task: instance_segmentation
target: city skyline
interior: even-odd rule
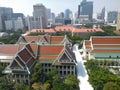
[[[49,0],[45,1],[47,0],[39,0],[41,1],[35,0],[15,0],[17,1],[11,0],[1,0],[0,3],[0,7],[9,7],[14,9],[12,10],[16,13],[24,13],[26,15],[32,15],[33,11],[33,5],[38,4],[43,4],[46,8],[50,8],[52,12],[55,12],[53,13],[57,14],[61,12],[63,12],[66,10],[64,9],[69,9],[74,13],[78,11],[78,6],[81,2],[83,0],[64,0],[66,1],[62,0],[56,1],[57,0],[52,0],[52,2]],[[120,7],[119,5],[120,1],[118,0],[117,0],[114,2],[113,2],[110,0],[105,0],[107,1],[101,0],[86,0],[89,1],[93,1],[94,5],[93,3],[94,7],[93,5],[94,11],[93,9],[94,14],[96,12],[101,12],[102,9],[105,5],[106,10],[109,11],[120,11]]]

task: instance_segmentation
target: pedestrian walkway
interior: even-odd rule
[[[81,90],[95,90],[93,88],[88,81],[88,77],[89,78],[84,64],[81,54],[79,53],[78,46],[76,43],[73,47],[73,51],[75,54],[76,59],[77,63],[76,62],[77,72],[77,76],[80,81],[79,85],[80,89]]]

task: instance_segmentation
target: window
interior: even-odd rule
[[[111,58],[111,56],[108,57]]]
[[[119,58],[119,56],[116,57]]]

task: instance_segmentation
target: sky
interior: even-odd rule
[[[38,4],[43,4],[46,8],[50,8],[52,12],[55,12],[53,13],[57,14],[61,12],[64,12],[66,8],[67,9],[70,9],[73,13],[77,12],[78,8],[78,6],[81,2],[83,0],[0,0],[0,7],[8,7],[13,8],[14,13],[24,13],[25,16],[30,15],[32,15],[33,9],[33,5]],[[93,6],[94,4],[94,10],[92,11],[96,12],[100,12],[103,7],[105,6],[106,10],[109,11],[120,11],[120,0],[86,0],[88,1],[92,1],[94,2]]]

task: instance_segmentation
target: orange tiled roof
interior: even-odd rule
[[[91,41],[85,41],[85,45],[91,45]]]
[[[27,31],[27,34],[32,33],[55,33],[55,30],[51,28],[52,29],[33,29],[28,33]]]
[[[33,52],[37,52],[37,44],[33,44],[35,43],[31,44],[33,43],[26,45],[26,46],[29,50],[29,51]]]
[[[92,43],[95,44],[120,44],[120,38],[92,38]]]
[[[58,54],[63,50],[64,46],[54,46],[50,45],[52,46],[39,46],[39,50],[38,51],[40,55],[43,54],[49,54],[47,55],[51,54],[53,55],[54,54]]]
[[[58,44],[60,43],[64,40],[65,36],[50,36],[46,35],[48,36],[44,36],[45,40],[49,42],[47,43]]]
[[[39,59],[41,63],[44,62],[48,62],[53,63],[54,61],[55,60],[56,60],[58,56],[62,51],[64,47],[65,46],[54,46],[48,45],[50,46],[40,46],[39,48],[39,52],[38,50],[39,54]]]
[[[85,41],[85,45],[86,49],[91,49],[91,41],[87,41],[89,40]]]
[[[90,52],[95,53],[120,53],[120,50],[93,50]]]
[[[120,45],[93,45],[94,48],[120,48]]]
[[[88,28],[77,28],[73,26],[57,26],[53,29],[54,28],[46,29],[32,29],[29,33],[31,32],[32,33],[40,33],[38,32],[45,33],[51,33],[62,32],[66,32],[79,33],[90,33],[99,32],[103,32],[105,31],[100,28],[90,28],[92,29]],[[26,33],[28,34],[28,32]]]
[[[101,29],[99,28],[91,29],[93,28],[89,29],[90,28],[86,29],[88,28],[76,29],[78,28],[74,29],[73,33],[88,33],[101,32],[105,32]]]
[[[19,48],[19,46],[17,45],[0,45],[0,54],[16,54],[18,52]]]
[[[27,42],[35,41],[38,42],[40,37],[38,36],[26,36],[22,38]]]
[[[51,43],[54,44],[60,43],[64,40],[64,36],[52,36],[51,39]]]

